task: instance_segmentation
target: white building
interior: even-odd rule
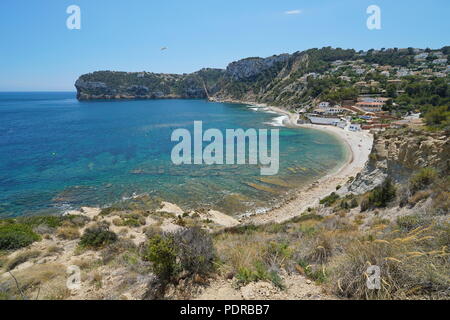
[[[447,63],[447,59],[435,59],[434,61],[433,59],[433,64],[445,64]]]
[[[385,104],[386,103],[378,102],[358,102],[355,106],[365,111],[366,112],[372,112],[376,113],[377,112],[381,112],[383,107]]]
[[[347,124],[347,122],[345,121],[339,121],[341,122],[337,123],[337,127],[342,128],[340,129],[345,129],[345,128]]]
[[[429,54],[425,52],[423,53],[421,53],[415,56],[414,59],[417,61],[425,60],[428,56]]]
[[[351,78],[347,76],[340,76],[339,78],[344,81],[351,81]]]
[[[319,108],[324,109],[328,108],[330,107],[330,103],[328,102],[320,102],[318,106]]]
[[[336,107],[332,107],[325,109],[325,114],[340,114],[344,112],[344,109],[339,106],[334,106]]]
[[[337,66],[344,64],[343,63],[343,61],[341,60],[337,60],[333,62],[332,65]]]
[[[407,69],[401,69],[397,72],[397,76],[399,77],[403,77],[411,75],[411,71]]]
[[[336,126],[341,120],[338,118],[326,118],[314,116],[308,116],[308,118],[311,122],[312,124],[325,125],[331,125]]]
[[[349,130],[352,131],[356,132],[357,131],[361,131],[361,125],[359,124],[352,124],[349,126]]]

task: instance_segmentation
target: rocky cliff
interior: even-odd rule
[[[400,130],[391,130],[376,135],[373,150],[368,163],[366,167],[349,186],[339,191],[343,194],[348,191],[357,194],[361,194],[371,190],[382,183],[385,178],[389,176],[400,183],[405,183],[410,177],[413,172],[417,172],[420,168],[433,167],[443,176],[448,176],[450,173],[450,141],[447,136],[440,132],[435,133],[410,129],[402,129]]]
[[[174,98],[207,98],[209,93],[215,93],[218,89],[216,88],[217,82],[225,72],[219,69],[203,69],[199,71],[191,74],[178,75],[176,74],[158,74],[146,72],[125,72],[101,71],[83,75],[76,81],[75,86],[77,90],[77,97],[79,100],[102,99],[151,99]]]
[[[352,59],[355,55],[354,50],[323,48],[288,54],[275,55],[267,58],[249,58],[230,63],[226,70],[216,69],[203,69],[195,73],[179,75],[175,74],[158,74],[146,72],[125,72],[101,71],[83,75],[75,82],[79,100],[98,99],[130,99],[135,98],[144,99],[167,98],[204,98],[211,97],[220,100],[242,100],[284,106],[297,106],[307,102],[310,97],[311,92],[307,92],[308,84],[308,75],[315,72],[322,72],[331,68],[332,62],[341,59]]]

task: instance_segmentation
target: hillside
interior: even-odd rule
[[[98,99],[134,99],[177,98],[210,98],[221,101],[228,100],[252,102],[284,107],[293,110],[307,106],[319,99],[339,104],[354,100],[361,94],[385,95],[391,98],[396,110],[401,112],[427,108],[431,106],[448,106],[450,102],[448,83],[449,73],[448,58],[450,46],[438,50],[409,48],[405,49],[389,49],[362,51],[335,49],[327,47],[265,58],[249,58],[230,63],[226,70],[214,69],[204,69],[191,74],[157,74],[146,72],[125,72],[101,71],[81,76],[75,84],[79,100]]]

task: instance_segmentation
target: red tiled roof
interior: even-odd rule
[[[385,104],[381,102],[359,102],[355,105],[359,106],[357,105],[364,105],[368,106],[366,105],[375,106],[382,106]]]

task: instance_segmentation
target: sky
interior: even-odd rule
[[[75,91],[74,82],[82,74],[100,70],[133,71],[144,71],[170,73],[190,73],[205,67],[225,68],[230,62],[244,58],[257,56],[264,57],[282,53],[291,53],[311,48],[329,46],[361,50],[395,47],[439,48],[450,44],[450,0],[279,0],[275,1],[259,0],[112,0],[0,0],[0,91]],[[368,30],[366,22],[369,16],[366,11],[371,4],[381,8],[381,30]],[[66,11],[70,5],[78,5],[81,11],[81,30],[67,29],[66,22],[70,15]]]

